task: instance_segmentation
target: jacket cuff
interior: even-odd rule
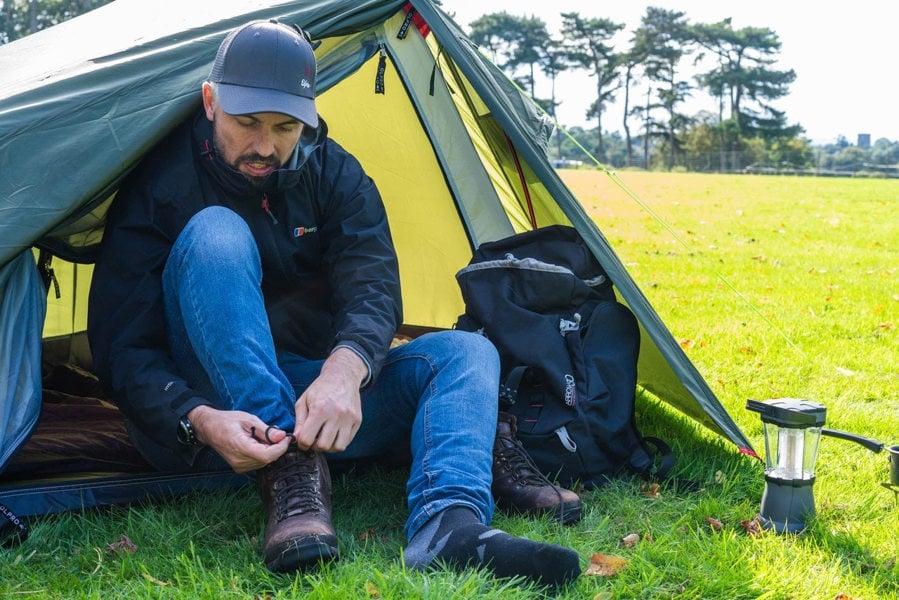
[[[356,354],[363,362],[367,370],[367,375],[360,385],[360,389],[364,388],[371,382],[373,373],[371,361],[362,349],[357,345],[351,342],[344,341],[339,343],[332,349],[331,353],[340,348],[347,348]]]

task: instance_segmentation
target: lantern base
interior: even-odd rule
[[[797,534],[802,532],[806,527],[806,519],[815,515],[813,492],[814,477],[802,480],[787,480],[777,479],[766,475],[766,485],[762,498],[759,518],[764,529],[772,529],[779,533]]]

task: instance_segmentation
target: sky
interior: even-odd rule
[[[445,0],[443,6],[467,32],[469,24],[484,14],[504,11],[517,16],[537,16],[545,22],[550,33],[557,36],[561,22],[560,12],[578,12],[584,17],[604,17],[626,25],[615,45],[622,51],[628,47],[632,33],[649,5],[683,12],[691,23],[714,23],[730,17],[734,28],[767,27],[778,35],[782,44],[776,70],[794,69],[796,76],[788,95],[774,102],[776,108],[785,111],[789,124],[800,124],[805,130],[804,136],[816,144],[834,143],[841,135],[854,145],[860,133],[870,134],[872,142],[882,138],[899,141],[899,9],[897,0],[854,0],[848,3],[815,3],[796,0],[759,0],[736,2],[729,0],[658,0],[648,3],[625,0],[562,0],[558,2],[531,2],[519,0]],[[563,74],[557,82],[557,98],[564,100],[558,109],[558,120],[565,127],[575,126],[596,127],[583,116],[592,100],[594,80],[583,71]],[[690,116],[703,109],[716,112],[715,103],[703,92],[697,90],[682,108]],[[621,131],[622,107],[613,103],[604,114],[603,129]],[[537,97],[549,97],[549,82],[538,82]]]

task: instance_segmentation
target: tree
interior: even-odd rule
[[[563,72],[572,65],[566,53],[562,41],[550,38],[540,65],[543,71],[550,80],[550,97],[544,106],[545,110],[552,116],[554,121],[558,123],[557,113],[556,110],[561,103],[556,101],[556,81],[559,74]],[[557,149],[558,154],[561,156],[561,135],[556,135]],[[537,102],[542,102],[538,98]]]
[[[725,96],[729,101],[729,117],[737,122],[742,135],[752,137],[757,135],[770,140],[800,133],[802,129],[797,126],[787,127],[784,114],[771,106],[770,102],[786,95],[796,76],[793,70],[777,70],[772,68],[781,47],[780,39],[772,29],[760,27],[746,27],[734,30],[730,18],[711,24],[698,24],[693,26],[696,43],[716,57],[716,67],[697,78],[700,85],[706,87],[713,96],[719,98],[723,110]],[[747,106],[747,100],[757,105]]]
[[[504,68],[512,53],[511,49],[515,17],[504,11],[497,13],[485,14],[469,24],[470,29],[469,36],[473,42],[490,53],[492,61],[500,68]]]
[[[832,168],[838,170],[855,172],[861,170],[867,161],[868,153],[863,149],[856,146],[850,146],[842,149],[832,157]]]
[[[629,118],[634,114],[640,113],[638,107],[636,109],[631,107],[630,97],[632,86],[636,82],[636,77],[635,73],[642,63],[645,58],[643,50],[636,45],[636,41],[632,38],[631,43],[631,48],[621,56],[621,65],[624,71],[622,86],[624,93],[622,117],[622,126],[625,133],[626,159],[627,166],[633,166],[633,142],[629,124]]]
[[[112,0],[0,0],[0,44],[7,43],[57,24],[110,2]]]
[[[577,13],[562,13],[562,33],[565,39],[566,53],[572,63],[588,71],[589,75],[596,78],[596,98],[587,112],[587,118],[596,118],[598,139],[597,156],[600,161],[605,161],[603,141],[602,116],[606,103],[611,101],[620,85],[618,69],[622,61],[609,42],[616,33],[623,29],[624,25],[605,18],[583,18]]]
[[[692,87],[687,81],[678,79],[678,68],[681,60],[687,53],[693,43],[693,34],[683,12],[667,10],[655,7],[648,7],[646,13],[641,19],[641,24],[635,32],[634,46],[645,56],[644,73],[649,80],[656,84],[657,106],[664,110],[666,117],[661,131],[655,132],[646,131],[647,136],[653,133],[664,138],[669,151],[668,168],[673,168],[681,142],[677,133],[691,122],[686,115],[678,112],[677,106],[682,103],[691,92]],[[648,99],[644,117],[648,125],[650,118],[649,114],[654,107]]]
[[[720,134],[719,130],[720,122],[713,114],[703,111],[694,118],[694,126],[689,129],[684,136],[684,142],[683,147],[686,154],[686,167],[692,171],[714,171],[713,158],[718,152]]]
[[[797,169],[806,167],[810,167],[814,165],[814,154],[808,140],[802,139],[798,137],[782,137],[772,141],[768,153],[771,162],[780,167],[788,167]]]
[[[525,79],[529,84],[530,94],[532,98],[536,97],[535,81],[536,69],[538,65],[545,66],[547,61],[547,53],[551,43],[545,22],[537,17],[519,17],[515,22],[515,27],[512,31],[513,53],[507,65],[514,71],[522,67],[525,71]]]
[[[892,142],[884,137],[876,140],[871,150],[871,160],[876,164],[880,165],[899,166],[899,142]]]
[[[504,11],[485,15],[470,24],[471,30],[470,37],[478,45],[486,48],[492,53],[494,62],[502,69],[509,72],[512,78],[529,91],[531,97],[535,97],[536,73],[538,66],[546,65],[551,41],[544,22],[536,17],[513,16]],[[517,74],[520,69],[524,70],[524,76]]]

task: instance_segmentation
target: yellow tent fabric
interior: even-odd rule
[[[453,275],[470,260],[471,248],[429,140],[420,126],[410,127],[410,123],[418,124],[418,118],[408,100],[403,85],[394,69],[385,70],[385,94],[374,94],[378,58],[372,58],[360,70],[320,96],[319,111],[328,124],[330,136],[358,157],[363,157],[363,166],[376,183],[385,203],[399,259],[404,298],[404,321],[408,324],[449,328],[463,310],[461,295]],[[356,117],[348,120],[342,116],[351,112]]]

